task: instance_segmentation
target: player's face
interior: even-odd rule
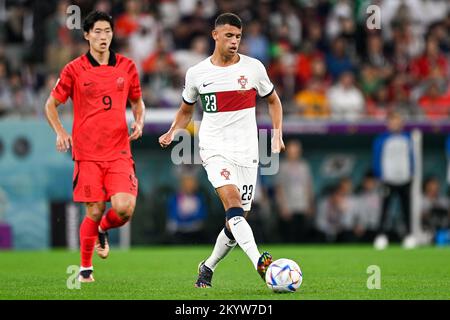
[[[113,37],[113,32],[110,23],[106,21],[97,21],[89,32],[89,33],[84,32],[85,39],[89,41],[90,47],[95,51],[102,53],[108,51]]]
[[[242,30],[234,26],[228,24],[219,26],[213,30],[212,35],[216,43],[216,47],[217,47],[221,55],[229,57],[233,56],[237,53],[241,39],[242,34]]]

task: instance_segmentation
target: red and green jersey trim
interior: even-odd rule
[[[255,89],[251,89],[249,90],[241,90],[227,91],[206,93],[200,95],[203,111],[209,113],[224,112],[237,111],[241,110],[255,107],[256,103],[256,95],[257,93]]]

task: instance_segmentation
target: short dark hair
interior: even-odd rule
[[[104,12],[98,11],[93,11],[88,14],[84,20],[83,25],[83,29],[85,32],[89,32],[97,21],[105,21],[109,22],[112,30],[113,28],[113,18],[108,14]]]
[[[234,26],[240,29],[242,29],[242,22],[240,18],[236,14],[230,13],[223,13],[216,18],[215,23],[215,27],[216,27],[227,24]]]

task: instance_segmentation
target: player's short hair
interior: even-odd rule
[[[98,11],[94,11],[90,12],[85,18],[83,24],[83,30],[88,33],[93,27],[96,22],[99,21],[105,21],[109,22],[112,30],[113,28],[113,18],[108,14],[104,12]]]
[[[235,14],[231,13],[223,13],[216,18],[215,23],[215,27],[216,27],[227,24],[234,26],[240,29],[242,29],[242,22],[240,18],[240,17]]]

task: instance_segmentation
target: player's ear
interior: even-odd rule
[[[88,35],[89,33],[88,32],[84,32],[84,39],[88,41],[89,41]]]
[[[212,29],[212,37],[216,42],[218,39],[218,32],[215,28],[213,31]]]

